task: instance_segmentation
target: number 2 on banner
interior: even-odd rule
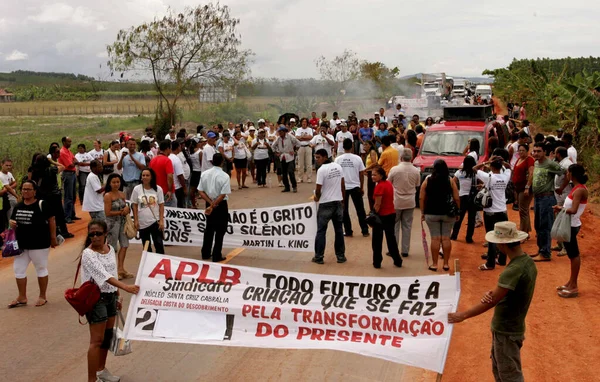
[[[136,320],[135,329],[143,331],[153,331],[156,322],[157,316],[157,310],[144,308],[138,308],[136,316]]]

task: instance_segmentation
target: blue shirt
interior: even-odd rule
[[[376,137],[381,139],[382,138],[385,136],[388,136],[388,130],[377,130],[375,133],[375,135]],[[377,149],[378,148],[382,145],[381,144],[380,142],[376,142]]]
[[[373,139],[373,132],[372,128],[368,127],[364,128],[359,129],[359,133],[363,141],[369,141]]]
[[[140,181],[141,171],[129,156],[132,154],[127,154],[124,158],[122,162],[123,170],[122,174],[125,182]],[[133,155],[136,161],[142,164],[145,164],[145,159],[143,154],[139,152],[135,152]]]

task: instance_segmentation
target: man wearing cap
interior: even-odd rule
[[[293,134],[294,134],[297,128],[296,125],[296,120],[295,118],[291,118],[289,121],[289,131]]]
[[[459,323],[469,318],[477,316],[494,307],[494,313],[491,324],[492,338],[491,358],[492,362],[492,370],[496,381],[523,381],[520,351],[523,344],[525,329],[525,320],[534,292],[537,275],[537,270],[535,264],[523,251],[520,243],[528,237],[528,233],[517,230],[516,224],[509,221],[495,223],[494,230],[486,234],[485,239],[490,243],[495,243],[501,251],[508,256],[510,262],[501,274],[497,285],[495,289],[486,293],[478,304],[465,311],[448,314],[448,323],[453,324]]]
[[[558,128],[556,131],[556,137],[558,140],[562,140],[563,134],[564,134],[564,130],[562,128]]]
[[[172,127],[169,131],[169,133],[165,136],[165,140],[174,141],[176,138],[176,131],[174,126],[172,126]]]
[[[408,122],[406,118],[405,119],[405,114],[403,112],[399,112],[401,113],[398,113],[398,117],[399,121],[405,129],[407,128],[408,124]]]
[[[261,118],[257,121],[258,127],[258,131],[260,132],[262,130],[266,132],[264,133],[268,133],[268,127],[266,125],[265,120]]]
[[[288,134],[288,128],[284,125],[280,125],[278,132],[279,135],[273,145],[273,150],[275,154],[280,160],[281,165],[282,177],[284,188],[283,192],[290,192],[290,181],[294,193],[297,193],[297,185],[295,175],[295,150],[299,145],[299,141],[293,136]]]
[[[217,152],[215,146],[217,135],[216,133],[211,131],[206,134],[207,142],[203,149],[202,159],[201,166],[201,174],[213,167],[212,161],[213,157]]]
[[[306,175],[307,177],[307,183],[312,183],[312,148],[310,147],[310,143],[313,137],[313,129],[308,126],[308,120],[305,118],[301,118],[301,126],[296,130],[295,135],[299,142],[300,147],[298,150],[298,174],[300,183],[304,182]]]
[[[336,134],[335,139],[336,156],[340,156],[340,155],[344,154],[344,152],[343,143],[345,139],[350,139],[352,142],[354,137],[353,137],[352,133],[348,131],[347,123],[346,122],[342,122],[340,128],[341,126],[341,130]]]
[[[398,117],[401,112],[403,116],[405,113],[404,108],[403,110],[401,104],[397,104],[396,107],[396,112],[395,116]]]

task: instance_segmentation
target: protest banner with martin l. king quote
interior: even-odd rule
[[[452,275],[400,277],[353,277],[296,273],[212,263],[144,252],[137,275],[136,284],[140,286],[140,294],[131,298],[125,326],[125,337],[134,340],[270,348],[309,349],[329,349],[351,352],[435,371],[442,374],[453,327],[447,323],[447,314],[456,310],[460,293],[460,274]]]
[[[314,246],[316,234],[316,204],[313,202],[301,204],[275,207],[233,210],[229,210],[229,222],[222,246],[230,248],[250,248],[308,252],[314,252]],[[202,246],[204,232],[206,225],[206,216],[203,210],[185,209],[165,207],[165,217],[164,244],[178,246]],[[131,243],[142,243],[138,235]]]

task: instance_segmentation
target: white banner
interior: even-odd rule
[[[141,288],[139,294],[131,299],[125,326],[125,337],[134,340],[271,348],[310,349],[332,349],[356,353],[431,370],[442,373],[452,330],[447,321],[447,313],[454,311],[458,303],[460,283],[458,275],[377,278],[373,277],[349,277],[285,272],[212,263],[144,252],[137,275],[136,283]]]
[[[232,248],[237,248],[241,247],[306,252],[314,252],[314,247],[317,227],[316,220],[316,202],[275,207],[235,210],[229,210],[229,222],[222,246]],[[206,216],[203,210],[171,208],[165,206],[165,220],[164,243],[169,245],[190,246],[202,246],[204,232],[206,225]],[[130,242],[141,243],[139,236]]]

